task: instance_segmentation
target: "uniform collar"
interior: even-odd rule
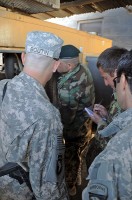
[[[46,93],[44,88],[40,83],[39,81],[29,75],[24,72],[22,72],[19,74],[19,78],[23,79],[25,82],[25,84],[30,84],[30,87],[32,87],[32,91],[36,90],[35,89],[40,93],[42,94],[40,95],[42,95],[48,99],[49,99]]]
[[[59,79],[58,84],[58,88],[61,88],[66,81],[80,70],[80,66],[81,67],[79,63],[73,70],[60,76]]]

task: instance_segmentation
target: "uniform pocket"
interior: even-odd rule
[[[53,145],[52,154],[51,161],[50,161],[46,177],[46,181],[51,182],[57,183],[61,183],[64,178],[64,160],[65,146],[63,141],[62,136],[58,135],[56,137],[56,141],[54,147]]]

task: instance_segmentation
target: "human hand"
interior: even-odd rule
[[[94,113],[95,113],[102,118],[107,118],[108,117],[108,113],[106,109],[103,105],[99,104],[95,104],[93,109]]]
[[[95,112],[92,113],[94,114],[90,116],[91,120],[97,124],[101,121],[103,120],[103,118]]]

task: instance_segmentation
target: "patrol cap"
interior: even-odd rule
[[[72,45],[64,45],[63,47],[62,45],[60,56],[59,58],[62,59],[69,59],[73,58],[78,57],[80,52],[79,49]]]
[[[25,49],[26,53],[32,53],[37,54],[44,55],[49,57],[58,59],[60,54],[61,49],[63,42],[63,40],[57,36],[51,33],[47,32],[37,31],[32,31],[34,32],[29,32],[27,35],[26,41],[26,45]]]

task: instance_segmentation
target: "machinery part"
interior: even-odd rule
[[[22,64],[19,57],[20,57],[19,54],[9,53],[4,53],[4,61],[5,75],[7,79],[12,79],[14,76],[19,74],[22,70]]]

